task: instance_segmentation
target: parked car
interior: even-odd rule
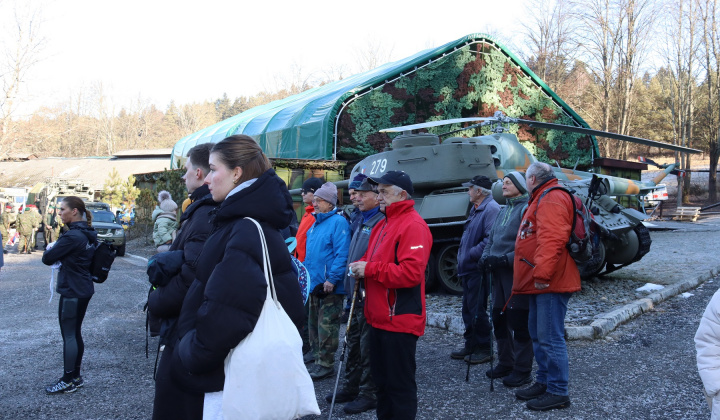
[[[121,224],[117,220],[115,215],[111,212],[106,210],[98,210],[92,209],[92,224],[97,232],[99,242],[100,241],[110,242],[117,249],[117,256],[125,256],[126,235],[125,230]]]
[[[111,211],[111,207],[108,203],[100,202],[87,202],[85,203],[86,209],[93,211],[96,210],[102,210]]]

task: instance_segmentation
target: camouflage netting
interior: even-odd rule
[[[445,119],[468,117],[488,117],[498,110],[512,117],[571,125],[575,125],[573,121],[528,75],[497,47],[489,43],[477,42],[463,47],[417,70],[373,90],[351,102],[340,116],[338,135],[339,159],[355,160],[382,150],[396,134],[378,133],[379,129]],[[556,160],[563,166],[589,167],[592,161],[593,145],[590,137],[579,134],[537,129],[512,124],[509,128],[538,160],[554,164]],[[438,134],[468,126],[456,124],[428,129],[432,133]],[[473,130],[458,133],[454,136],[472,136],[478,134]],[[490,134],[489,128],[483,127],[482,134]]]

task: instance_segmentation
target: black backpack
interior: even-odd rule
[[[90,272],[93,282],[98,283],[103,283],[107,278],[111,267],[116,255],[116,249],[108,242],[98,241],[95,246],[95,252],[94,252],[90,268]]]
[[[569,195],[573,204],[573,218],[571,232],[570,236],[566,245],[570,255],[579,265],[592,259],[598,246],[599,238],[598,232],[594,225],[595,223],[592,213],[589,211],[580,198],[567,189],[562,187],[553,187],[544,191],[538,199],[538,208],[542,198],[548,193],[553,190],[559,190],[563,191]]]

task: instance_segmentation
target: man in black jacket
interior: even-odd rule
[[[204,185],[204,180],[209,171],[209,154],[213,144],[205,143],[193,147],[188,153],[188,158],[185,164],[186,173],[183,177],[192,202],[182,214],[176,238],[170,247],[170,251],[183,250],[184,261],[179,272],[169,278],[166,285],[158,288],[151,293],[148,300],[148,308],[152,315],[162,318],[161,340],[166,346],[164,354],[172,354],[172,349],[168,347],[174,345],[176,338],[175,326],[186,294],[196,275],[196,262],[212,229],[209,214],[217,205],[212,199],[207,185]],[[155,400],[165,400],[174,401],[177,396],[174,393],[175,387],[166,385],[163,381],[169,381],[169,358],[162,357],[158,366]],[[153,419],[174,418],[172,413],[161,413],[153,412]]]

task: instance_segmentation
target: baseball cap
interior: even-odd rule
[[[399,187],[404,190],[409,194],[414,194],[413,184],[409,176],[403,171],[389,171],[381,177],[369,177],[371,183],[378,184],[383,184],[394,185]]]
[[[323,185],[324,181],[322,178],[309,178],[303,183],[301,191],[306,192],[311,192],[313,193]]]
[[[366,178],[362,182],[356,189],[355,187],[355,191],[368,191],[377,192],[377,186],[372,184],[370,180]]]
[[[348,188],[357,190],[357,189],[367,177],[366,175],[362,174],[357,174],[349,184]]]
[[[492,187],[492,183],[490,179],[486,176],[482,175],[474,176],[470,181],[460,184],[464,187],[477,186],[490,190]]]

